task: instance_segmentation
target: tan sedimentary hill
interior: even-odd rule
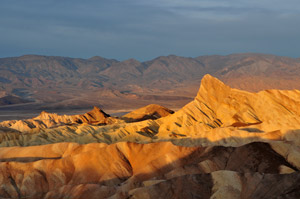
[[[0,126],[13,129],[20,131],[24,133],[34,133],[39,132],[43,129],[52,128],[60,126],[71,125],[82,124],[105,125],[111,123],[117,122],[117,119],[111,117],[99,108],[95,106],[92,110],[84,114],[78,115],[59,115],[55,113],[49,113],[44,111],[36,117],[31,119],[6,121],[0,123]]]
[[[52,121],[56,123],[56,124],[65,123],[63,124],[78,123],[97,123],[104,124],[108,123],[107,118],[110,117],[109,115],[104,112],[99,108],[98,107],[94,107],[92,111],[86,113],[81,115],[74,115],[70,116],[66,115],[60,116],[60,115],[48,113],[43,111],[40,115],[32,119],[35,120],[47,121]]]
[[[206,75],[202,80],[200,89],[194,100],[175,113],[165,117],[154,120],[149,119],[141,122],[129,123],[119,122],[104,126],[90,125],[85,123],[68,126],[64,125],[50,128],[44,128],[34,133],[18,135],[17,139],[9,134],[1,140],[0,146],[12,146],[19,145],[24,146],[46,144],[58,142],[75,142],[84,143],[97,142],[112,143],[122,141],[141,142],[141,143],[153,141],[174,140],[178,145],[181,141],[184,145],[191,145],[201,143],[201,145],[214,143],[231,146],[237,146],[255,141],[270,140],[268,139],[279,140],[298,141],[294,139],[300,127],[300,90],[268,90],[254,93],[233,89],[223,83],[210,75]],[[30,131],[30,127],[23,123],[27,121],[17,121],[20,123],[6,127],[25,132]]]
[[[268,198],[288,194],[292,195],[299,194],[299,187],[300,174],[298,170],[300,165],[292,165],[282,156],[273,150],[270,144],[262,143],[252,143],[238,147],[186,147],[176,146],[169,142],[164,142],[148,144],[140,144],[124,142],[110,145],[102,144],[92,144],[80,145],[73,143],[60,143],[49,145],[22,148],[18,147],[2,148],[0,152],[0,172],[2,176],[0,191],[1,196],[5,198],[119,198],[198,198],[196,197],[207,198],[211,196],[215,198]]]
[[[68,125],[71,129],[71,126],[77,126],[82,124],[86,126],[85,124],[100,126],[109,124],[129,122],[134,122],[146,120],[150,119],[154,120],[174,113],[174,111],[156,104],[151,104],[133,111],[125,115],[120,118],[115,117],[111,117],[99,108],[95,107],[90,111],[84,114],[78,115],[59,115],[55,113],[50,113],[43,111],[38,116],[31,119],[21,120],[17,120],[5,121],[0,123],[0,127],[3,127],[3,132],[8,131],[19,131],[25,133],[33,133],[40,132],[45,129]]]
[[[147,198],[299,198],[300,194],[300,90],[268,90],[252,93],[231,88],[212,76],[207,75],[202,79],[200,88],[194,100],[175,113],[160,118],[128,123],[117,119],[113,122],[100,126],[93,122],[96,116],[85,116],[87,122],[77,123],[67,123],[73,125],[63,125],[67,120],[59,119],[61,125],[41,128],[33,132],[30,125],[21,123],[16,125],[16,128],[3,126],[0,129],[0,177],[0,196],[6,198]],[[138,113],[146,114],[147,106],[135,112],[132,117],[139,118]],[[40,119],[52,117],[41,114]],[[111,117],[104,117],[107,121]],[[102,112],[96,109],[96,113]]]
[[[151,119],[155,120],[156,119],[167,116],[174,113],[174,111],[156,104],[151,104],[144,107],[140,108],[122,116],[123,119],[128,122],[135,122],[142,121],[147,119]]]

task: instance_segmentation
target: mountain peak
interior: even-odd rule
[[[209,74],[207,74],[202,78],[200,88],[197,95],[196,99],[202,99],[211,101],[212,100],[220,101],[225,98],[228,94],[230,92],[231,88],[218,79],[214,77]]]
[[[111,116],[109,115],[102,110],[98,107],[94,106],[93,108],[94,109],[87,113],[87,114],[96,116],[97,117],[106,118]]]
[[[207,92],[212,93],[209,91],[222,91],[230,89],[230,87],[225,84],[220,80],[218,78],[214,77],[209,74],[207,74],[203,76],[198,94],[203,92],[205,93]]]
[[[101,60],[106,59],[100,56],[94,56],[92,57],[91,57],[87,60]]]
[[[134,65],[140,64],[142,63],[137,60],[132,58],[122,61],[122,63]]]

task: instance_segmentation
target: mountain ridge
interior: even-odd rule
[[[216,198],[299,198],[300,171],[300,109],[300,90],[267,90],[256,92],[245,91],[232,88],[213,76],[207,74],[203,77],[197,94],[192,101],[174,113],[169,109],[156,105],[149,105],[134,111],[121,117],[111,117],[98,108],[81,115],[60,115],[43,112],[37,117],[27,120],[0,122],[0,128],[0,195],[6,198],[102,198],[120,199],[133,198],[149,199],[154,198]]]
[[[165,56],[161,56],[151,60],[143,62],[133,59],[119,61],[112,59],[107,59],[98,56],[87,59],[52,56],[32,55],[27,55],[19,57],[7,58],[0,58],[0,92],[5,92],[9,95],[14,95],[23,99],[37,102],[36,107],[57,107],[64,108],[56,100],[64,101],[65,107],[79,107],[90,108],[94,105],[106,108],[114,108],[114,103],[109,103],[107,96],[107,90],[111,90],[114,93],[122,93],[118,98],[119,102],[131,108],[138,108],[128,101],[128,96],[138,96],[135,101],[140,106],[144,106],[151,103],[158,103],[169,107],[166,100],[156,100],[161,96],[170,96],[177,100],[173,101],[174,107],[170,108],[177,108],[187,103],[190,98],[192,98],[197,91],[201,78],[206,74],[210,74],[217,77],[232,87],[250,91],[257,91],[265,89],[300,89],[300,60],[295,58],[283,57],[278,56],[253,53],[244,53],[242,54],[233,54],[225,56],[217,55],[192,57],[182,57],[173,55]],[[153,95],[158,96],[150,100],[145,100],[145,96]],[[45,90],[48,90],[51,94],[50,96]],[[185,101],[181,97],[188,97]],[[86,104],[82,103],[84,100]]]

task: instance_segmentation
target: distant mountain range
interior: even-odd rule
[[[150,61],[142,62],[132,59],[121,61],[103,58],[98,56],[86,59],[50,56],[28,55],[0,59],[0,108],[11,108],[16,107],[8,104],[22,103],[27,102],[18,108],[51,109],[64,108],[87,108],[95,105],[109,109],[119,109],[136,108],[151,103],[158,103],[173,108],[180,107],[190,101],[197,91],[202,77],[207,73],[217,77],[232,87],[252,91],[257,91],[265,89],[300,89],[300,59],[262,54],[246,53],[244,54],[234,54],[225,56],[215,55],[190,58],[171,55],[158,57]]]

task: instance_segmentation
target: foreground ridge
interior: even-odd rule
[[[149,105],[121,117],[111,117],[98,108],[82,115],[62,116],[43,112],[37,117],[30,120],[16,121],[7,121],[0,123],[0,145],[3,146],[0,151],[0,172],[2,176],[0,192],[1,197],[8,198],[24,197],[31,198],[179,198],[299,198],[300,175],[299,171],[300,167],[300,90],[268,90],[252,93],[231,88],[219,80],[206,74],[202,79],[200,88],[194,100],[175,113],[169,109],[156,105]]]

